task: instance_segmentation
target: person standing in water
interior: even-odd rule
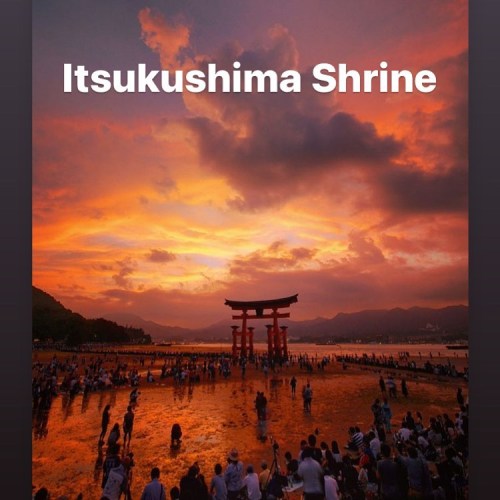
[[[101,433],[99,437],[99,445],[100,445],[104,444],[104,440],[110,420],[110,411],[111,405],[109,404],[105,406],[105,407],[102,414],[101,427]]]
[[[403,377],[401,381],[401,390],[404,397],[407,398],[409,394],[409,392],[407,386],[406,379]]]
[[[313,394],[312,388],[310,387],[310,383],[307,383],[306,387],[304,388],[303,395],[304,405],[304,409],[306,412],[311,413],[312,396]]]
[[[292,398],[294,398],[296,394],[296,392],[297,380],[295,376],[292,376],[292,378],[290,381],[291,390]]]
[[[133,428],[134,418],[135,416],[131,406],[129,405],[127,408],[127,412],[125,413],[123,421],[124,441],[124,446],[126,446],[127,444],[127,436],[128,438],[128,445],[131,445],[130,444],[131,436]]]

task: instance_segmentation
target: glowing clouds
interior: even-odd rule
[[[340,10],[325,3],[333,29],[314,33],[313,26],[325,26],[326,20],[299,2],[290,4],[291,16],[265,15],[270,7],[253,4],[247,17],[241,14],[239,2],[231,2],[231,20],[221,11],[215,27],[205,21],[214,18],[213,7],[179,2],[122,14],[129,21],[115,30],[124,53],[105,55],[110,31],[94,42],[103,46],[103,54],[89,53],[82,61],[86,66],[125,69],[143,62],[149,65],[158,57],[161,70],[206,72],[210,64],[231,73],[237,60],[242,71],[295,70],[302,80],[301,92],[254,92],[106,94],[63,94],[65,107],[51,106],[51,101],[35,103],[33,126],[33,282],[76,311],[93,316],[112,311],[127,311],[164,324],[202,327],[226,317],[223,297],[246,299],[301,294],[293,319],[306,319],[368,308],[408,307],[416,305],[440,306],[467,301],[467,172],[466,65],[464,18],[450,3],[452,21],[448,24],[443,9],[428,1],[429,13],[410,4],[388,20],[387,10],[368,6],[377,22],[361,25],[358,10],[347,4]],[[428,66],[439,78],[439,86],[432,94],[400,96],[322,94],[313,90],[312,68],[321,61],[342,62],[350,52],[349,68],[376,68],[382,59],[399,68],[408,57],[411,71]],[[45,57],[34,68],[48,67],[60,48],[47,35]],[[102,18],[102,25],[115,21]]]
[[[175,23],[169,22],[161,14],[154,12],[149,8],[145,8],[139,11],[138,17],[141,28],[142,38],[145,44],[155,52],[159,54],[162,67],[167,68],[174,68],[182,63],[182,50],[189,48],[189,43],[190,33],[188,27],[180,23]]]

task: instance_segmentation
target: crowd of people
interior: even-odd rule
[[[250,463],[244,464],[236,447],[228,453],[225,467],[220,463],[214,464],[209,481],[196,461],[177,482],[168,488],[160,481],[160,470],[157,466],[151,470],[150,481],[144,485],[141,500],[262,500],[274,500],[296,490],[301,491],[304,500],[420,499],[425,500],[459,500],[467,498],[468,458],[468,407],[460,388],[456,394],[458,408],[453,419],[446,413],[430,417],[426,423],[421,412],[406,411],[399,425],[390,422],[393,416],[388,400],[376,398],[370,407],[374,421],[365,431],[355,424],[349,427],[345,447],[339,446],[338,440],[322,439],[319,443],[320,429],[316,429],[300,442],[298,452],[286,451],[281,465],[279,446],[272,439],[273,461],[270,468],[266,460],[261,461],[259,471]],[[123,419],[123,443],[120,443],[120,425],[115,425],[108,434],[106,454],[102,464],[102,500],[131,500],[130,487],[135,456],[129,450],[133,426],[127,427],[127,415],[134,412],[129,404]],[[99,447],[103,444],[109,421],[109,404],[103,412],[101,433],[99,437]],[[257,393],[256,404],[258,419],[262,418],[267,402],[263,393]],[[182,433],[179,423],[172,426],[172,441],[181,439]],[[43,487],[33,496],[37,500],[49,498],[47,490]]]
[[[431,374],[439,376],[447,376],[455,378],[461,378],[468,379],[468,368],[466,367],[461,371],[454,365],[449,357],[445,363],[441,362],[432,362],[429,360],[417,364],[416,360],[412,360],[408,357],[403,357],[399,356],[397,360],[393,355],[388,356],[384,355],[376,356],[373,352],[370,356],[367,352],[360,355],[356,354],[344,354],[336,356],[336,361],[342,363],[347,363],[371,367],[400,370],[406,370],[417,373],[422,373]]]
[[[306,354],[294,354],[285,359],[269,359],[266,353],[256,354],[251,358],[242,357],[235,359],[228,352],[206,353],[189,353],[152,351],[148,353],[132,351],[95,351],[83,348],[75,348],[59,356],[55,354],[49,362],[34,361],[32,368],[32,389],[33,409],[49,410],[53,396],[62,393],[72,396],[121,387],[138,387],[141,382],[152,383],[157,381],[152,370],[157,369],[159,380],[171,378],[175,385],[190,385],[204,381],[215,381],[217,377],[227,379],[238,366],[244,378],[248,365],[266,375],[297,365],[299,369],[311,373],[315,368],[319,371],[324,369],[332,361],[330,356],[317,357]]]
[[[297,455],[287,450],[284,455],[284,463],[280,465],[279,448],[273,440],[273,461],[270,467],[265,459],[261,461],[259,471],[250,463],[243,462],[236,447],[227,454],[227,464],[215,463],[210,471],[202,471],[198,463],[192,464],[184,475],[180,474],[178,484],[167,486],[162,483],[159,467],[152,467],[149,480],[139,478],[144,484],[141,500],[192,500],[275,499],[296,490],[302,492],[304,500],[394,499],[419,498],[425,500],[459,500],[466,497],[468,472],[468,403],[459,387],[456,394],[457,407],[453,415],[445,413],[431,417],[425,422],[422,412],[407,410],[395,426],[390,400],[397,395],[396,383],[390,375],[386,380],[381,375],[379,382],[381,397],[374,399],[370,409],[374,420],[366,430],[355,424],[346,429],[348,434],[345,445],[339,446],[339,440],[322,438],[318,445],[320,432],[317,428],[301,441]],[[60,361],[56,356],[48,363],[35,362],[33,366],[33,412],[47,412],[53,399],[61,390],[73,395],[80,378],[101,380],[105,375],[111,380],[124,376],[132,387],[130,399],[122,420],[111,425],[111,405],[106,405],[102,413],[100,433],[95,432],[102,459],[99,463],[102,493],[100,500],[130,500],[135,457],[130,448],[134,428],[135,406],[140,393],[137,386],[142,379],[135,366],[131,367],[119,356],[114,354],[87,358],[72,356]],[[208,357],[192,356],[186,359],[177,356],[169,360],[164,359],[165,376],[173,376],[177,384],[189,382],[193,371],[203,379],[223,375],[225,357],[212,354]],[[263,441],[267,438],[266,421],[268,417],[267,399],[263,393],[257,392],[255,407]],[[328,357],[319,358],[299,356],[287,363],[297,363],[300,368],[309,372],[313,366],[322,371],[331,361]],[[312,389],[309,379],[301,390],[305,412],[311,412]],[[182,434],[180,425],[175,423],[171,432],[171,447],[179,450]],[[263,356],[247,361],[265,373],[271,366]],[[33,496],[37,500],[50,498],[46,488],[40,488]],[[406,399],[410,395],[404,377],[399,388]],[[293,399],[296,393],[297,380],[294,375],[289,381]],[[138,375],[138,384],[130,383],[134,374]],[[227,360],[229,370],[239,365]],[[185,377],[175,375],[185,370]],[[85,394],[85,385],[79,389]]]

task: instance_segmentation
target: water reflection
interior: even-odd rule
[[[202,394],[206,394],[211,395],[215,394],[216,387],[215,383],[211,382],[207,384],[203,384],[200,388]]]
[[[173,390],[174,402],[178,401],[182,402],[185,396],[186,390],[186,386],[182,384],[183,385],[175,385]]]
[[[171,446],[169,449],[169,457],[172,459],[176,459],[179,455],[181,452],[182,445],[180,444],[179,446],[173,447]]]
[[[49,416],[49,410],[40,408],[33,411],[33,415],[32,426],[34,435],[34,439],[41,439],[46,437],[48,433],[48,428],[47,428]]]
[[[271,379],[269,384],[270,388],[270,400],[275,403],[279,402],[279,393],[283,385],[283,380],[282,378],[278,379],[276,378],[272,378],[274,379]]]
[[[90,399],[90,393],[84,393],[84,394],[82,397],[81,413],[85,413],[87,411]]]
[[[101,391],[99,392],[98,409],[100,411],[102,411],[103,407],[104,407],[105,391]]]
[[[94,467],[94,473],[93,477],[95,485],[96,484],[98,484],[100,480],[103,466],[103,449],[102,444],[98,444],[98,452]]]
[[[74,408],[73,407],[73,403],[76,397],[76,395],[72,393],[64,393],[61,398],[63,411],[64,419],[65,420],[72,415],[73,415]]]

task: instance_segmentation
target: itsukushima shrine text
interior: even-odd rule
[[[288,357],[287,340],[287,326],[279,326],[278,318],[290,318],[290,312],[279,312],[280,309],[287,308],[293,303],[298,301],[298,294],[291,296],[277,299],[254,301],[236,301],[226,299],[225,304],[229,306],[234,311],[241,311],[241,314],[236,314],[231,317],[235,320],[242,319],[241,331],[237,325],[231,327],[232,329],[233,340],[232,351],[233,357],[242,357],[253,356],[253,335],[254,327],[247,326],[248,320],[259,319],[272,319],[274,323],[265,325],[267,329],[268,355],[270,359],[285,359]],[[270,309],[270,313],[265,311]]]

